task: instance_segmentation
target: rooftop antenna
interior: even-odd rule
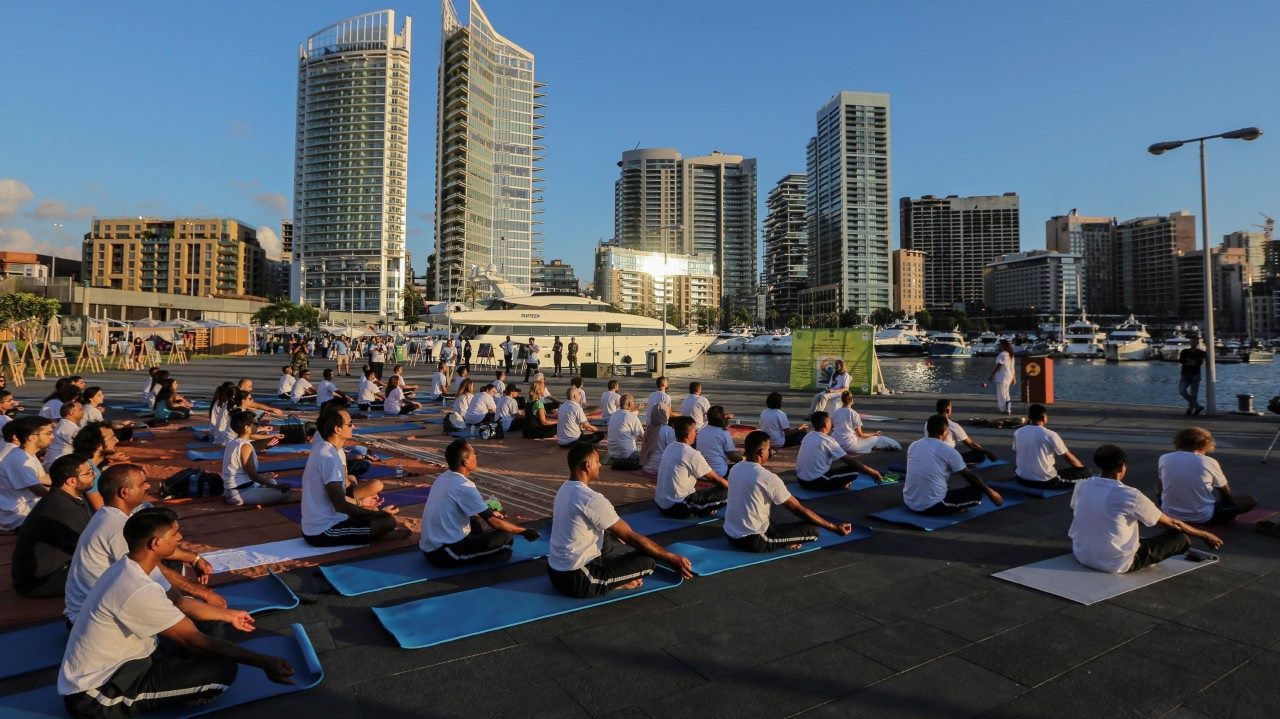
[[[639,139],[633,149],[634,150],[638,149],[641,142]]]

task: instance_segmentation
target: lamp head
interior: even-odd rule
[[[1221,137],[1227,139],[1239,139],[1247,141],[1251,141],[1257,139],[1263,132],[1261,128],[1253,127],[1248,127],[1228,132],[1222,134]]]
[[[1148,151],[1154,155],[1160,155],[1167,151],[1181,147],[1184,143],[1181,141],[1170,141],[1168,142],[1162,142],[1153,144],[1149,146]]]

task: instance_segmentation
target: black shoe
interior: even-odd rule
[[[1194,416],[1198,416],[1204,412],[1206,408],[1203,406],[1197,405],[1194,410],[1193,413]]]
[[[1195,407],[1189,405],[1185,412],[1185,416],[1192,416],[1194,409],[1195,411]]]

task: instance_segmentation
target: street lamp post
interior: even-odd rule
[[[1206,410],[1210,417],[1216,413],[1215,386],[1216,382],[1215,339],[1213,300],[1212,260],[1207,203],[1207,183],[1205,141],[1218,138],[1251,141],[1263,134],[1262,128],[1248,127],[1228,132],[1176,141],[1159,142],[1149,146],[1148,151],[1155,156],[1195,141],[1199,146],[1201,208],[1204,261],[1204,278],[1205,342],[1207,353]]]

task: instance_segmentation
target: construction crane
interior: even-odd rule
[[[1262,225],[1256,224],[1251,225],[1264,230],[1264,240],[1268,242],[1272,240],[1275,226],[1275,219],[1263,212],[1259,212],[1265,219],[1265,224]]]

